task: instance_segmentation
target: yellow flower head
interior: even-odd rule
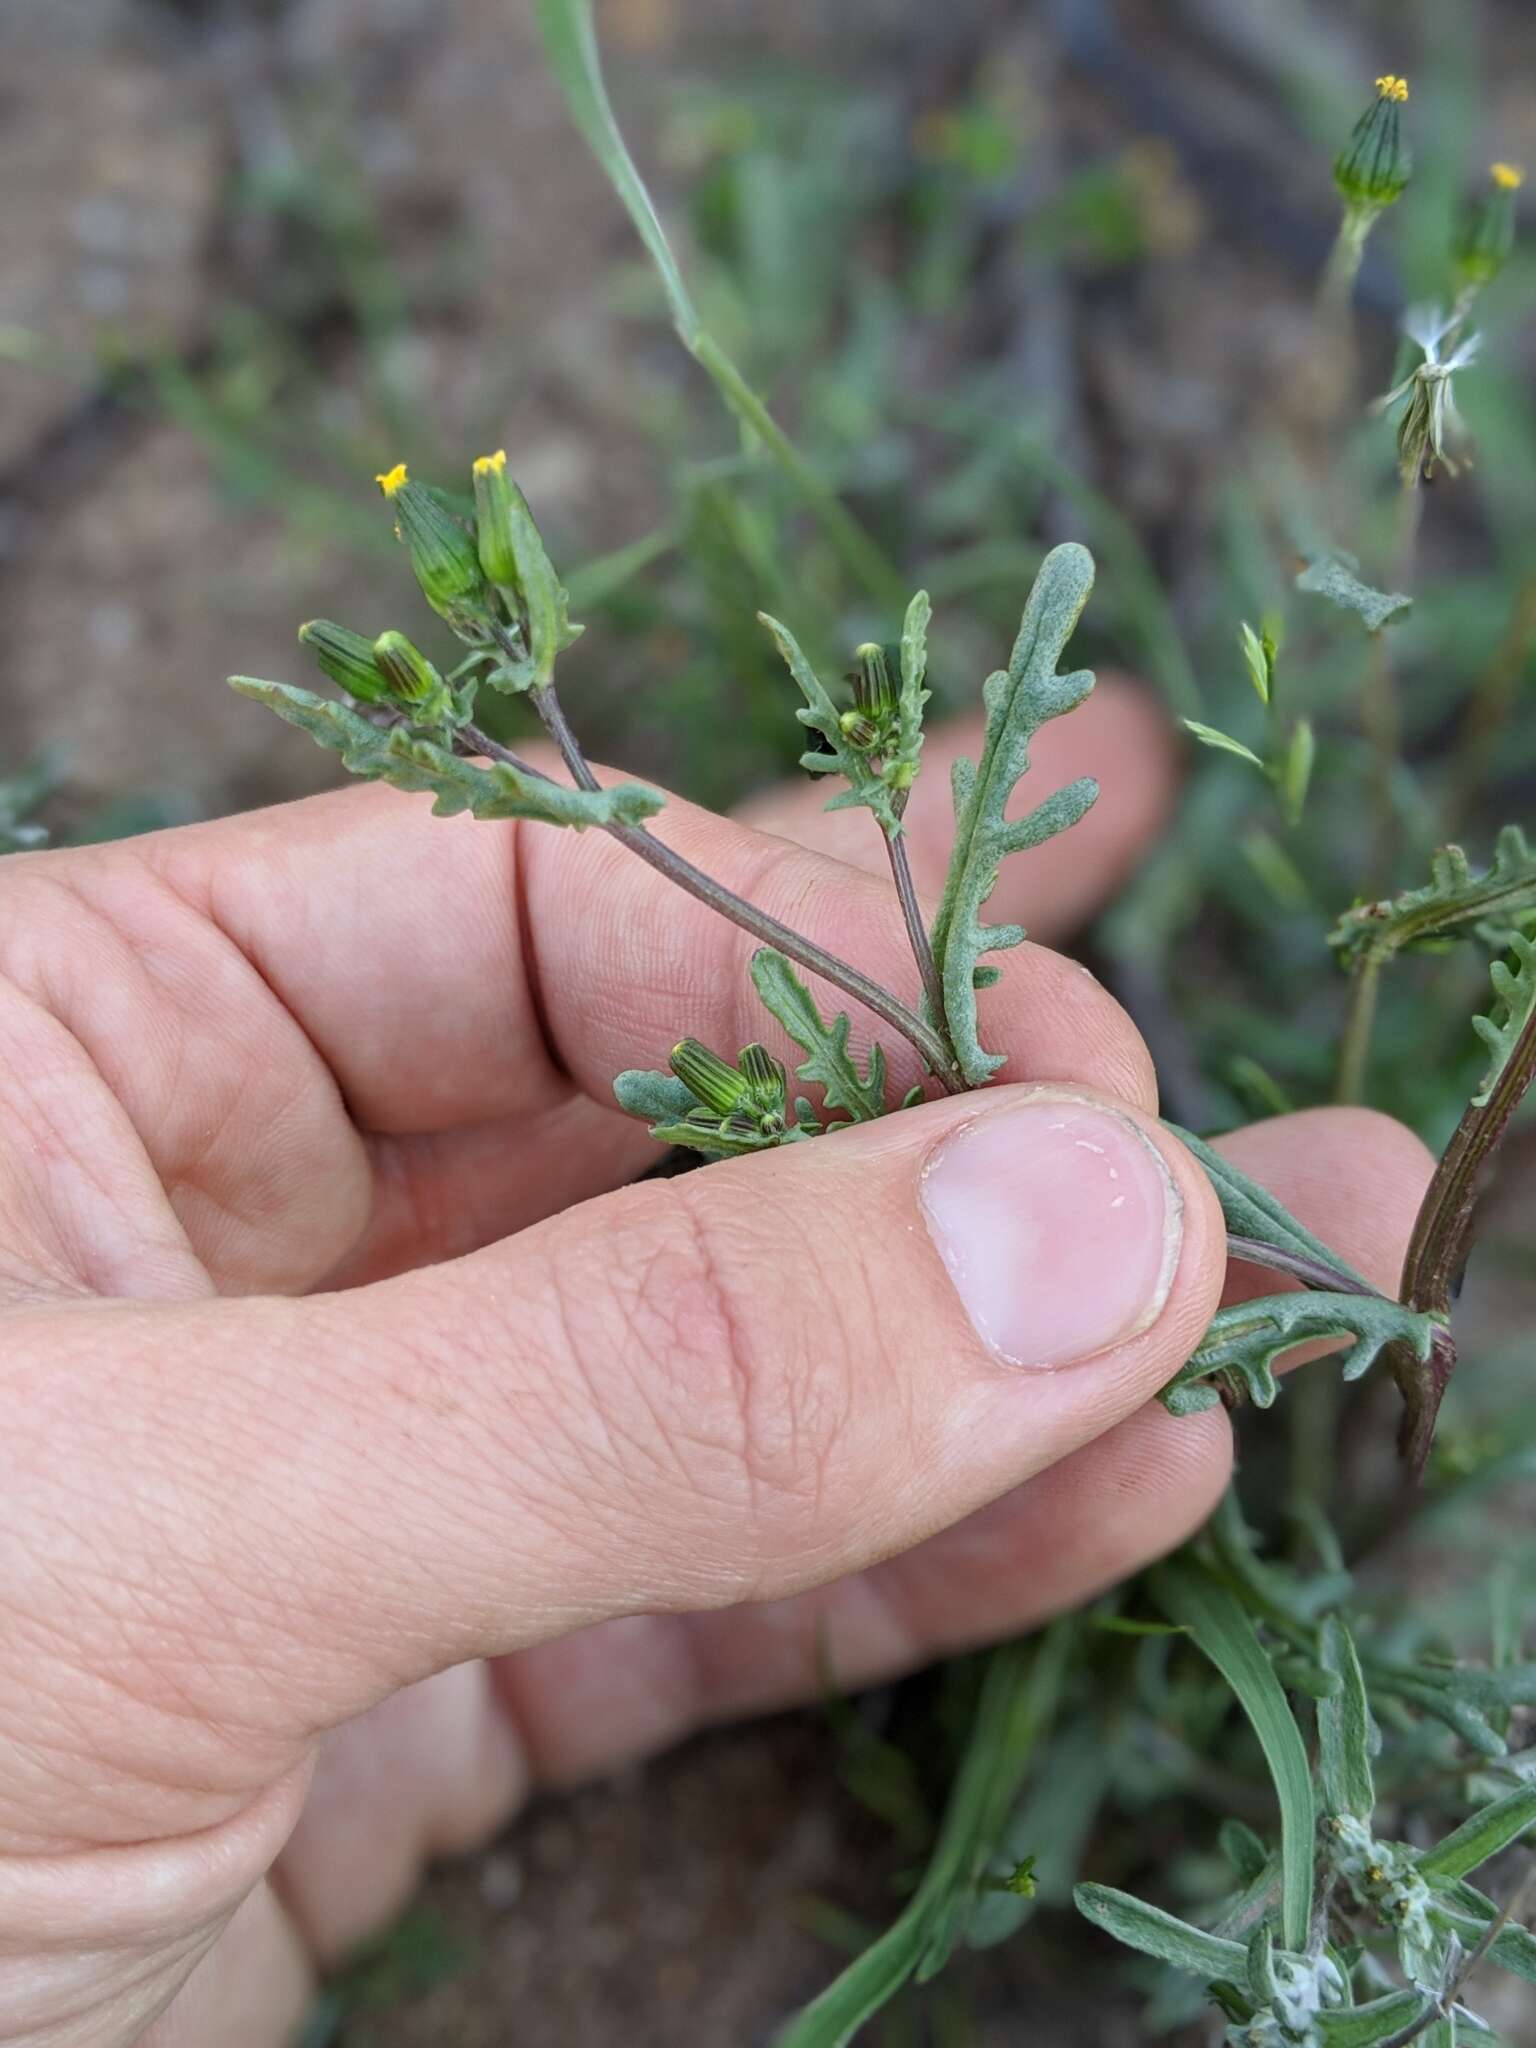
[[[475,476],[484,476],[492,474],[501,475],[505,473],[507,459],[505,449],[500,449],[489,455],[483,455],[475,458],[472,466]]]
[[[375,480],[386,499],[393,499],[401,488],[409,481],[407,466],[402,461],[386,472],[377,474]]]
[[[1409,89],[1406,79],[1394,74],[1384,74],[1375,80],[1377,92],[1382,98],[1399,103],[1407,102]]]
[[[1525,173],[1522,167],[1508,162],[1500,161],[1490,165],[1490,175],[1495,186],[1504,191],[1516,191],[1524,184]]]

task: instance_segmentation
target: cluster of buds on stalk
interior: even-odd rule
[[[1449,312],[1434,306],[1413,307],[1404,321],[1404,333],[1420,350],[1420,359],[1371,408],[1379,413],[1401,405],[1397,437],[1399,469],[1405,486],[1413,488],[1443,470],[1454,476],[1465,435],[1454,397],[1454,376],[1476,360],[1480,339],[1465,326],[1474,299],[1501,272],[1514,248],[1516,199],[1524,173],[1512,163],[1491,164],[1486,186],[1463,216],[1450,252],[1453,290]],[[1370,232],[1380,215],[1403,195],[1412,173],[1412,154],[1402,132],[1402,110],[1409,97],[1408,81],[1393,72],[1376,79],[1376,97],[1359,119],[1334,164],[1334,180],[1345,209],[1338,240],[1324,280],[1323,299],[1338,315],[1346,303]]]
[[[327,620],[310,621],[299,634],[323,672],[359,701],[391,711],[420,727],[463,724],[472,719],[475,693],[482,682],[509,692],[548,688],[558,656],[583,630],[569,622],[567,599],[526,501],[507,469],[505,450],[477,459],[472,466],[473,512],[436,489],[414,482],[402,462],[375,479],[394,516],[396,536],[406,548],[418,585],[430,605],[471,652],[446,678],[407,636],[393,629],[372,640]]]
[[[854,650],[855,667],[847,676],[853,690],[854,706],[839,716],[840,729],[849,746],[867,759],[894,796],[903,799],[916,777],[918,761],[902,752],[900,688],[897,680],[900,658],[893,663],[891,650],[875,642],[865,642]]]
[[[742,1145],[754,1147],[762,1141],[776,1139],[785,1132],[787,1113],[787,1069],[758,1042],[743,1048],[734,1066],[697,1040],[689,1038],[674,1046],[669,1062],[672,1071],[693,1096],[698,1107],[689,1113],[686,1121]]]

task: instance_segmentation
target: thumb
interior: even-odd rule
[[[14,1647],[0,1653],[0,1721],[11,1689],[53,1701],[115,1795],[107,1817],[48,1826],[49,1844],[208,1827],[292,1763],[312,1735],[432,1669],[523,1647],[609,1615],[773,1599],[859,1569],[960,1519],[1100,1434],[1146,1401],[1188,1356],[1217,1303],[1226,1259],[1221,1216],[1204,1174],[1155,1121],[1104,1099],[1051,1086],[998,1088],[764,1155],[605,1196],[471,1257],[338,1296],[158,1307],[76,1308],[17,1319],[51,1391],[20,1454],[29,1485],[0,1495],[26,1503],[4,1601],[36,1602],[49,1627],[0,1628],[0,1643],[35,1645],[23,1674]],[[82,1559],[105,1560],[76,1620],[55,1611],[66,1551],[75,1579]]]

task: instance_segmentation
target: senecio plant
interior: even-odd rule
[[[1229,1889],[1197,1925],[1100,1883],[1076,1887],[1077,1908],[1102,1929],[1205,1990],[1232,2042],[1255,2048],[1365,2048],[1488,2037],[1460,1996],[1473,1967],[1487,1959],[1536,1984],[1536,1939],[1519,1924],[1517,1891],[1498,1904],[1471,1879],[1536,1826],[1536,1778],[1508,1755],[1513,1716],[1536,1699],[1536,1667],[1505,1651],[1490,1668],[1425,1657],[1416,1639],[1373,1627],[1320,1512],[1311,1525],[1320,1572],[1264,1560],[1232,1495],[1197,1542],[1097,1609],[991,1655],[932,1860],[899,1920],[787,2029],[788,2048],[847,2042],[907,1980],[931,1977],[957,1945],[983,1946],[1015,1931],[1041,1896],[1062,1897],[1108,1783],[1127,1682],[1208,1743],[1237,1701],[1267,1764],[1278,1819],[1265,1834],[1235,1817],[1220,1831]],[[835,785],[831,805],[864,809],[882,838],[914,959],[909,988],[885,988],[702,873],[650,831],[664,798],[637,782],[599,783],[559,695],[580,629],[525,498],[500,450],[473,462],[470,494],[457,497],[392,467],[377,479],[422,593],[465,650],[444,674],[398,629],[367,636],[318,620],[299,635],[340,697],[240,676],[232,684],[336,751],[353,774],[434,796],[437,811],[603,832],[759,940],[750,971],[761,1005],[801,1055],[793,1073],[762,1043],[727,1052],[685,1038],[662,1069],[617,1076],[619,1104],[706,1162],[816,1141],[923,1099],[987,1086],[1003,1067],[977,1003],[1025,932],[985,920],[1003,862],[1072,827],[1098,794],[1085,778],[1010,817],[1037,732],[1085,700],[1094,678],[1061,665],[1095,578],[1089,553],[1070,541],[1044,556],[1007,661],[981,686],[986,719],[979,757],[953,769],[954,845],[937,913],[925,920],[908,871],[902,818],[922,763],[930,601],[922,591],[890,612],[891,642],[854,649],[849,689],[817,672],[786,623],[762,617],[799,695],[805,769]],[[1469,938],[1492,952],[1484,1074],[1433,1177],[1396,1299],[1384,1295],[1200,1138],[1180,1132],[1215,1185],[1234,1258],[1284,1277],[1285,1290],[1223,1309],[1161,1398],[1173,1413],[1278,1400],[1277,1361],[1300,1345],[1330,1340],[1331,1354],[1299,1376],[1356,1379],[1383,1360],[1402,1393],[1401,1451],[1410,1475],[1422,1470],[1456,1354],[1451,1307],[1485,1170],[1536,1070],[1536,855],[1512,825],[1483,871],[1447,845],[1422,887],[1341,907],[1332,942],[1351,978],[1350,1039],[1363,1059],[1376,982],[1397,954]],[[538,16],[561,86],[660,266],[681,335],[761,449],[801,482],[807,466],[696,315],[604,96],[589,13],[581,0],[540,0]],[[1474,358],[1468,311],[1511,247],[1516,172],[1501,164],[1457,241],[1452,309],[1409,325],[1423,360],[1392,390],[1404,491],[1454,458],[1453,376]],[[1344,219],[1323,286],[1325,310],[1343,304],[1372,226],[1408,184],[1403,80],[1387,75],[1335,166]],[[1310,727],[1277,711],[1277,636],[1243,629],[1251,680],[1273,718],[1267,758],[1206,727],[1198,738],[1247,756],[1300,816],[1316,746]],[[1348,557],[1315,551],[1300,585],[1358,613],[1374,647],[1408,598],[1369,589]],[[825,1015],[803,976],[812,974],[914,1049],[926,1079],[894,1102],[881,1045],[856,1057],[849,1011]],[[478,720],[488,701],[509,696],[531,705],[565,767],[558,779],[498,742]],[[1459,1812],[1437,1841],[1395,1839],[1406,1791],[1429,1773]],[[806,499],[835,547],[858,560],[842,508],[807,481]],[[1191,1705],[1189,1645],[1226,1681],[1213,1708]],[[1163,1991],[1165,2020],[1191,2010]]]

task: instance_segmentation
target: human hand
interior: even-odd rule
[[[610,1102],[614,1073],[656,1061],[679,1030],[730,1047],[761,1034],[741,938],[598,836],[430,819],[422,801],[371,788],[113,847],[11,858],[0,872],[0,2040],[266,2048],[288,2037],[322,1965],[401,1904],[424,1857],[491,1832],[535,1781],[573,1778],[712,1720],[812,1692],[818,1640],[850,1686],[1026,1625],[1121,1576],[1195,1527],[1226,1483],[1230,1441],[1220,1411],[1176,1421],[1148,1402],[1196,1342],[1227,1281],[1221,1217],[1202,1173],[1155,1121],[1154,1073],[1130,1020],[1078,966],[1036,944],[1014,955],[987,1012],[1012,1085],[702,1174],[629,1186],[655,1148]],[[1273,1121],[1224,1143],[1368,1275],[1392,1284],[1428,1164],[1415,1139],[1383,1120],[1340,1110]],[[1167,754],[1144,708],[1111,689],[1040,738],[1038,781],[1100,771],[1109,797],[1073,834],[1023,863],[1007,909],[1049,936],[1053,904],[1084,911],[1162,808]],[[676,805],[657,830],[719,877],[899,988],[911,975],[889,887],[816,854]],[[943,857],[941,734],[910,816],[919,879]],[[775,821],[828,838],[799,797]],[[898,1088],[913,1080],[904,1046],[888,1045]]]

